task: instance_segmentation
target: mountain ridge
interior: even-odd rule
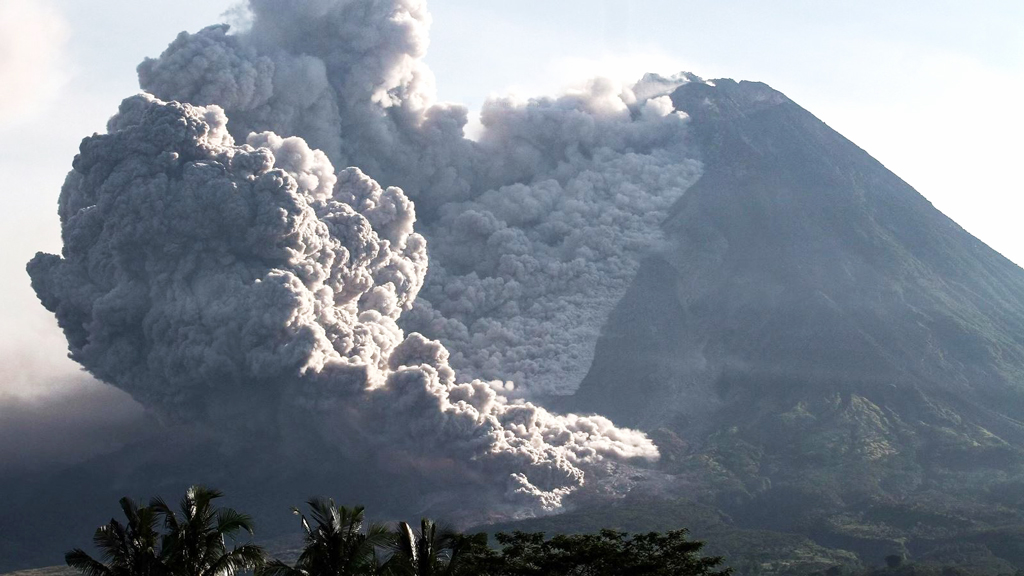
[[[933,312],[936,303],[907,301],[908,282],[938,281],[937,298],[950,298],[998,331],[999,343],[1011,344],[1003,352],[1012,375],[1019,376],[1024,365],[1024,270],[984,245],[933,207],[926,199],[864,152],[784,96],[762,84],[715,80],[715,87],[691,82],[672,94],[676,107],[688,112],[706,167],[704,176],[677,202],[665,227],[674,248],[652,257],[634,285],[645,283],[645,274],[660,274],[649,267],[669,266],[678,272],[677,299],[685,308],[709,304],[704,296],[712,289],[731,289],[731,301],[744,303],[750,311],[769,321],[783,313],[791,319],[799,312],[796,299],[784,293],[797,290],[818,309],[834,308],[837,295],[851,301],[860,294],[842,293],[848,284],[869,292],[858,302],[874,321],[882,318],[891,322],[893,313]],[[908,356],[904,351],[883,354],[869,342],[857,342],[852,331],[879,330],[879,325],[845,327],[853,351],[837,355],[833,341],[814,349],[814,339],[804,338],[787,351],[793,360],[801,361],[811,352],[837,356],[828,360],[867,372],[880,360],[892,362]],[[949,349],[979,344],[957,324],[961,316],[934,320]],[[807,146],[815,149],[824,138],[824,152],[809,160],[809,150],[796,145],[809,132],[819,140]],[[904,375],[935,379],[936,371],[903,366]],[[734,95],[737,91],[749,100],[751,110],[741,110]],[[925,288],[910,285],[912,298],[926,298]],[[1000,318],[1004,326],[995,325],[991,316],[1007,309],[1013,313]],[[835,373],[834,365],[819,361],[813,368]],[[585,379],[576,397],[586,398],[590,383]],[[870,220],[849,222],[871,209]],[[908,264],[928,267],[922,271],[900,269]],[[1019,388],[1010,394],[1020,407]],[[799,123],[797,132],[786,134],[793,122]],[[960,243],[950,250],[950,234]],[[979,283],[977,271],[990,273]],[[947,254],[956,257],[955,265],[946,261]],[[828,261],[838,253],[843,261]],[[600,373],[604,367],[595,365],[593,372]],[[632,304],[628,296],[619,306]],[[912,321],[929,320],[918,315]]]
[[[671,94],[674,105],[691,116],[691,136],[704,164],[704,174],[673,207],[664,227],[668,247],[649,257],[602,330],[591,369],[574,396],[563,401],[567,410],[602,413],[618,423],[651,431],[663,455],[661,468],[691,482],[689,497],[726,512],[735,528],[805,534],[818,545],[855,551],[867,563],[881,561],[880,551],[918,556],[933,553],[940,539],[1024,523],[1019,507],[1024,450],[1024,271],[964,230],[878,161],[780,93],[761,83],[718,80],[683,85]],[[1017,564],[1024,556],[1003,551]]]

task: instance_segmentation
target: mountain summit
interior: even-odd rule
[[[866,560],[879,560],[884,552],[950,559],[948,537],[985,540],[989,527],[1024,524],[1020,513],[1024,432],[1024,271],[954,223],[882,164],[776,90],[761,83],[719,80],[684,84],[671,94],[673,104],[691,116],[691,133],[704,165],[704,175],[673,207],[664,227],[669,245],[645,261],[637,277],[604,326],[591,369],[570,402],[572,409],[603,414],[620,423],[652,431],[659,439],[665,467],[700,486],[693,492],[728,513],[737,525],[807,534],[820,544],[854,550]],[[991,552],[1017,564],[1023,555],[980,544],[971,554],[991,560]]]

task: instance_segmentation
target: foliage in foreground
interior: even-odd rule
[[[606,529],[594,534],[546,536],[542,533],[513,532],[497,534],[498,550],[489,547],[487,534],[465,535],[424,518],[417,529],[402,521],[393,528],[383,524],[366,524],[363,508],[338,506],[331,499],[315,498],[308,500],[309,517],[295,508],[305,535],[302,552],[293,565],[267,557],[264,550],[250,541],[240,544],[234,539],[241,533],[253,534],[253,522],[249,517],[230,508],[219,508],[213,503],[222,493],[196,485],[188,490],[176,513],[163,500],[154,499],[145,507],[125,497],[120,501],[126,524],[113,520],[97,529],[93,543],[102,555],[99,561],[77,547],[65,555],[66,562],[85,576],[233,576],[242,571],[260,576],[726,576],[731,570],[720,568],[723,558],[700,556],[704,542],[687,540],[685,530],[633,535]]]
[[[127,497],[119,500],[127,521],[124,525],[114,519],[96,530],[93,540],[105,563],[95,559],[78,547],[64,555],[67,564],[88,576],[232,576],[239,572],[257,570],[265,564],[266,557],[262,549],[251,543],[233,546],[231,550],[227,550],[227,539],[233,539],[238,532],[253,533],[252,519],[230,508],[218,508],[213,503],[223,493],[200,486],[190,487],[179,504],[180,516],[161,499],[155,498],[145,508]],[[158,534],[157,525],[162,518],[165,532]]]

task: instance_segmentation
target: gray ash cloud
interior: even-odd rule
[[[228,130],[239,140],[262,130],[298,136],[325,152],[336,166],[357,166],[382,184],[400,186],[415,203],[421,218],[417,229],[430,241],[431,265],[421,298],[399,321],[403,327],[441,340],[451,352],[451,364],[464,376],[515,382],[511,395],[573,391],[588,369],[601,325],[634,276],[642,256],[660,247],[667,210],[701,174],[701,166],[690,154],[686,143],[687,117],[674,111],[667,94],[681,83],[701,80],[689,74],[666,78],[650,74],[634,87],[603,80],[562,96],[521,101],[503,97],[489,101],[482,111],[483,132],[475,142],[462,135],[469,114],[463,105],[435,102],[433,76],[422,60],[427,48],[430,19],[424,2],[411,0],[326,0],[289,3],[255,0],[248,3],[252,25],[235,35],[222,25],[182,34],[159,56],[139,65],[140,86],[162,99],[223,106],[232,120]]]
[[[163,419],[275,439],[292,428],[311,427],[323,439],[348,454],[381,453],[407,460],[427,475],[440,464],[459,468],[485,492],[519,510],[551,511],[584,482],[585,470],[605,459],[657,458],[656,448],[640,433],[617,428],[604,417],[558,416],[530,403],[507,398],[502,382],[459,381],[440,342],[404,332],[395,321],[413,305],[428,269],[426,243],[413,229],[415,208],[399,187],[384,188],[355,167],[336,172],[327,157],[299,138],[259,131],[236,145],[222,108],[166,101],[144,94],[126,99],[104,133],[84,139],[58,202],[64,247],[61,255],[39,254],[28,264],[34,289],[66,333],[72,357],[97,377],[124,390]]]

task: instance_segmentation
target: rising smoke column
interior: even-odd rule
[[[509,502],[550,511],[584,481],[584,468],[608,457],[656,459],[656,449],[642,434],[617,428],[602,417],[555,416],[532,404],[504,397],[499,383],[457,381],[443,346],[416,333],[406,336],[395,321],[414,302],[427,270],[426,243],[413,229],[414,207],[399,188],[382,188],[355,167],[336,172],[325,155],[296,137],[282,138],[270,132],[250,133],[245,144],[235,145],[222,109],[162,101],[145,94],[126,99],[108,125],[108,133],[85,138],[58,201],[64,248],[61,255],[38,254],[27,267],[42,305],[54,312],[68,340],[72,357],[97,377],[116,386],[166,418],[236,429],[244,423],[273,435],[274,429],[295,416],[309,419],[325,440],[350,453],[382,451],[455,461],[478,479],[483,489],[501,492]]]
[[[424,2],[413,0],[250,0],[252,27],[234,36],[222,25],[180,35],[159,58],[148,59],[139,66],[140,86],[161,98],[224,106],[232,120],[231,133],[243,140],[250,131],[297,135],[325,151],[335,165],[355,165],[383,184],[400,186],[416,203],[421,220],[417,229],[429,239],[432,265],[418,303],[398,320],[403,327],[441,340],[452,353],[450,363],[465,377],[515,381],[514,394],[570,392],[579,384],[590,365],[601,326],[634,277],[642,258],[664,242],[660,227],[670,207],[701,174],[686,145],[686,116],[673,110],[667,94],[682,83],[701,80],[691,75],[663,78],[651,75],[633,87],[600,81],[561,97],[518,101],[506,98],[488,101],[482,113],[483,132],[476,143],[463,137],[468,111],[462,106],[435,102],[433,77],[422,60],[426,51],[430,18]]]
[[[312,147],[323,150],[335,166],[359,166],[367,173],[401,187],[416,200],[424,190],[446,190],[448,195],[468,194],[467,174],[474,165],[471,148],[461,135],[466,119],[466,108],[434,103],[434,75],[421,60],[427,49],[430,18],[423,0],[252,0],[247,5],[252,14],[251,29],[239,35],[229,35],[227,26],[215,24],[194,34],[182,33],[158,59],[146,59],[138,68],[141,88],[163,99],[222,106],[232,120],[231,132],[241,141],[250,132],[270,131],[303,137]]]

